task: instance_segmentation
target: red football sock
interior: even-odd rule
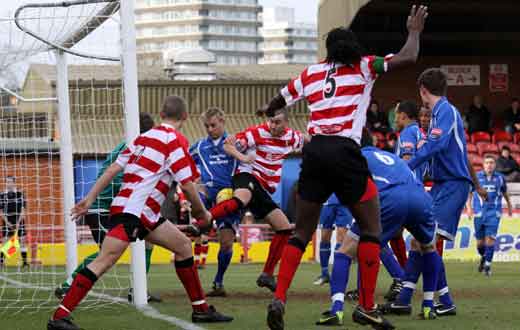
[[[439,255],[440,256],[442,257],[443,256],[444,244],[444,240],[442,238],[438,237],[436,244],[436,248]]]
[[[280,231],[276,232],[272,239],[269,250],[268,255],[266,262],[264,266],[263,272],[273,276],[273,274],[276,266],[282,255],[284,248],[288,241],[290,236],[290,231]]]
[[[60,305],[53,315],[53,320],[61,319],[68,316],[77,306],[80,302],[87,294],[90,290],[96,281],[97,277],[90,269],[85,268],[78,272],[70,288],[63,299]]]
[[[178,261],[176,259],[175,264],[176,272],[186,291],[190,299],[194,311],[204,312],[209,309],[207,302],[205,300],[205,296],[200,281],[197,270],[192,257],[184,260]]]
[[[358,252],[357,254],[359,263],[358,265],[361,276],[359,284],[359,304],[367,311],[374,309],[374,296],[380,263],[380,244],[373,241],[367,241],[361,240],[358,247]]]
[[[199,265],[201,257],[202,247],[203,246],[199,243],[195,243],[194,248],[194,258],[196,267],[198,265]]]
[[[304,252],[303,250],[291,244],[286,244],[283,250],[278,277],[278,279],[275,293],[275,297],[286,303],[286,294],[301,260],[302,256]]]
[[[209,250],[209,246],[208,242],[203,242],[201,248],[201,264],[204,265],[206,264],[207,255]]]
[[[406,246],[403,238],[401,234],[399,237],[393,238],[390,242],[391,247],[400,265],[404,268],[407,261],[407,255]]]
[[[234,198],[224,201],[219,203],[209,210],[214,220],[219,219],[229,215],[235,212],[241,208],[242,208],[243,204],[239,199],[234,197]]]

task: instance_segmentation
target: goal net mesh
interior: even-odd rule
[[[48,2],[38,1],[31,5],[7,4],[0,11],[0,142],[0,229],[0,246],[3,250],[0,267],[0,313],[16,313],[54,308],[58,302],[53,290],[66,280],[65,267],[66,258],[62,182],[60,167],[60,151],[61,143],[58,121],[56,54],[57,49],[66,50],[68,65],[75,201],[81,199],[94,183],[98,172],[108,153],[124,140],[124,120],[122,74],[121,63],[113,60],[120,57],[120,43],[118,1],[91,1]],[[126,300],[130,284],[129,255],[125,255],[119,264],[101,279],[80,308],[99,308]],[[78,252],[78,264],[87,256],[98,250],[87,225],[80,222],[77,228]]]

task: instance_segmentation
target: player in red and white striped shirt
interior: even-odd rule
[[[419,40],[427,13],[426,6],[418,9],[413,6],[407,24],[409,34],[405,45],[397,55],[383,57],[365,56],[353,32],[346,28],[335,28],[328,33],[326,41],[327,55],[325,61],[308,67],[263,108],[258,113],[272,116],[277,109],[289,106],[300,100],[305,99],[310,110],[310,120],[307,132],[312,136],[311,141],[304,148],[298,187],[295,236],[290,239],[283,252],[274,300],[268,307],[268,324],[271,329],[284,329],[283,317],[286,294],[306,247],[318,224],[321,206],[333,192],[343,205],[348,206],[362,231],[357,257],[359,261],[360,285],[360,304],[353,313],[354,321],[382,329],[393,329],[392,325],[379,314],[374,305],[374,293],[380,261],[379,257],[380,249],[379,238],[381,230],[377,189],[371,179],[367,164],[360,151],[360,141],[372,88],[378,76],[388,71],[415,63],[419,50]]]
[[[175,253],[175,263],[176,271],[190,298],[193,307],[192,322],[228,322],[234,318],[220,314],[206,303],[204,294],[193,259],[190,239],[183,234],[169,221],[160,220],[160,208],[172,184],[179,184],[191,203],[194,216],[210,220],[210,215],[201,202],[193,181],[199,176],[194,162],[188,152],[182,136],[173,126],[187,119],[186,104],[182,98],[175,96],[168,96],[165,100],[161,114],[162,124],[138,136],[98,180],[87,196],[72,208],[73,219],[86,215],[89,207],[100,193],[120,171],[124,171],[122,187],[111,205],[108,232],[102,245],[99,256],[86,267],[79,272],[48,325],[49,330],[71,330],[79,328],[70,321],[69,315],[85,296],[99,278],[116,263],[130,243],[139,238],[163,247]]]
[[[263,271],[257,279],[257,286],[266,287],[273,291],[277,288],[273,273],[292,230],[287,217],[272,199],[271,195],[276,189],[281,179],[283,160],[290,154],[301,149],[304,141],[303,135],[299,132],[288,127],[287,111],[283,109],[278,111],[266,123],[251,127],[227,139],[224,146],[226,152],[241,162],[232,180],[233,188],[233,198],[219,203],[210,210],[214,219],[222,218],[247,207],[257,219],[265,219],[271,226],[275,232],[271,242],[268,256]]]

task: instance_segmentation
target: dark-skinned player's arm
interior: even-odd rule
[[[424,28],[425,21],[428,16],[428,8],[425,6],[418,6],[413,5],[407,20],[408,37],[402,49],[389,60],[387,64],[387,71],[391,71],[412,65],[417,62],[420,46],[420,36]]]

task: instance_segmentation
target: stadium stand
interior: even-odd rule
[[[495,133],[494,131],[492,138],[492,142],[496,144],[496,143],[503,142],[511,142],[513,141],[513,137],[508,132],[504,131],[496,131]]]
[[[483,142],[479,142],[481,143],[477,144],[478,154],[481,156],[483,156],[487,154],[491,154],[497,156],[500,154],[498,146],[495,144]]]
[[[474,144],[478,144],[484,142],[491,142],[491,136],[489,133],[485,132],[475,132],[471,134],[471,142]]]

